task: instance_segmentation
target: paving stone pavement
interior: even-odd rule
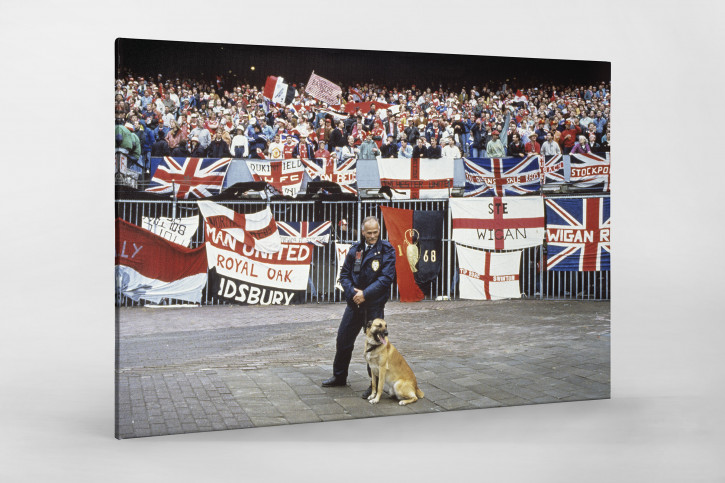
[[[124,438],[406,414],[606,398],[610,397],[610,302],[509,300],[505,301],[452,301],[408,304],[392,302],[385,306],[391,341],[412,367],[426,397],[409,406],[401,406],[387,394],[376,406],[359,397],[369,383],[362,353],[363,337],[358,339],[346,387],[322,388],[319,383],[331,375],[337,328],[344,308],[343,304],[310,304],[302,306],[211,306],[173,309],[117,308],[117,437]]]

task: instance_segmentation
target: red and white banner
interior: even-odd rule
[[[305,88],[305,92],[317,99],[327,103],[329,105],[334,105],[339,104],[339,97],[342,93],[342,89],[334,83],[324,78],[317,75],[313,72],[310,77],[308,82]]]
[[[285,305],[302,302],[308,281],[313,248],[308,244],[283,244],[277,253],[264,253],[242,244],[230,243],[231,239],[220,237],[209,237],[206,244],[209,273],[209,288],[211,296],[233,303],[248,305]]]
[[[422,158],[402,159],[393,158],[389,159],[377,158],[380,180],[382,187],[391,187],[392,199],[450,198],[450,190],[453,186],[454,162],[453,158],[429,159]]]
[[[449,200],[452,222],[452,237],[455,242],[477,248],[501,250],[516,249],[541,245],[544,239],[545,230],[544,203],[542,197],[495,197],[491,198],[453,198]]]
[[[199,220],[199,215],[191,217],[179,218],[174,219],[166,217],[142,217],[142,227],[147,230],[172,242],[189,248],[192,239],[198,228]]]
[[[575,188],[582,188],[590,190],[610,191],[610,160],[607,152],[604,158],[593,154],[579,153],[570,155],[570,183]]]
[[[272,160],[268,161],[258,160],[248,160],[247,163],[248,168],[253,177],[254,181],[264,181],[284,196],[296,197],[303,181],[305,168],[300,159],[286,159],[284,160]]]
[[[337,266],[335,284],[335,288],[336,288],[344,293],[344,289],[341,285],[339,280],[342,267],[344,263],[346,257],[349,251],[353,244],[335,242],[335,249]]]
[[[480,300],[494,300],[521,297],[519,278],[521,255],[522,251],[517,251],[501,253],[495,253],[469,248],[456,244],[459,268],[459,291],[461,299]]]
[[[178,299],[197,303],[201,303],[201,293],[207,282],[207,276],[204,246],[194,249],[182,247],[144,229],[120,219],[116,219],[116,248],[115,253],[116,287],[124,295],[135,301],[142,299],[157,303],[166,298]]]
[[[241,214],[208,200],[202,200],[197,202],[200,210],[205,219],[205,237],[206,241],[212,240],[216,243],[223,243],[235,250],[237,242],[241,244],[265,253],[276,253],[281,250],[282,245],[276,222],[268,206],[260,212],[245,214]]]

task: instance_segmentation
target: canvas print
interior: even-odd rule
[[[468,55],[117,39],[115,46],[115,171],[116,437],[121,439],[183,433],[610,398],[611,178],[610,177],[611,65],[601,60],[537,59]]]

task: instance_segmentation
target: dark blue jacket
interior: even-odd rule
[[[365,301],[360,308],[384,305],[389,298],[391,286],[395,276],[395,250],[389,242],[379,239],[375,246],[363,255],[364,241],[353,244],[347,255],[340,274],[340,282],[344,290],[345,298],[349,306],[358,307],[352,300],[355,294],[355,288],[362,289]],[[360,273],[354,273],[355,260],[359,250],[362,258]]]

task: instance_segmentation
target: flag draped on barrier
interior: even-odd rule
[[[241,244],[234,246],[224,243],[229,240],[217,238],[207,240],[207,259],[209,271],[209,292],[212,297],[233,303],[248,305],[286,305],[302,302],[307,285],[312,257],[312,247],[307,244],[283,244],[280,250],[274,254],[263,253]]]
[[[594,271],[610,269],[610,202],[609,198],[575,198],[573,199],[546,199],[546,209],[547,271]]]
[[[182,247],[144,229],[120,219],[115,219],[116,237],[115,264],[117,289],[124,295],[135,301],[142,299],[157,303],[166,298],[170,298],[200,303],[202,291],[207,282],[204,246],[194,249]]]
[[[334,157],[327,159],[300,159],[312,181],[328,181],[339,185],[342,193],[347,193],[357,195],[357,191],[356,158],[351,158],[344,161],[338,161]]]
[[[401,159],[395,159],[377,158],[381,186],[390,188],[394,199],[449,198],[450,190],[453,186],[454,166],[454,159],[450,158],[432,159],[423,158]]]
[[[516,249],[535,246],[543,244],[545,223],[544,216],[544,205],[542,197],[495,197],[493,198],[450,198],[450,205],[452,224],[452,237],[455,242],[474,247],[500,250]]]
[[[593,154],[582,154],[570,154],[570,184],[575,188],[591,190],[606,191],[610,191],[610,162],[608,157],[604,158]]]
[[[495,253],[469,248],[456,244],[459,268],[459,290],[461,299],[484,300],[491,300],[521,297],[519,278],[521,255],[522,251],[517,251],[502,253]]]
[[[565,176],[564,159],[563,155],[560,154],[556,155],[543,157],[542,165],[542,169],[544,185],[563,185],[566,180]]]
[[[393,208],[381,206],[389,241],[396,250],[396,271],[399,294],[401,302],[412,302],[422,300],[424,296],[423,290],[427,284],[436,279],[441,270],[441,246],[443,234],[443,213],[435,211],[410,210]]]
[[[304,179],[304,166],[299,159],[287,159],[283,160],[247,160],[247,166],[255,181],[263,181],[270,185],[280,194],[285,196],[296,197]]]
[[[196,198],[206,198],[220,193],[222,189],[227,170],[231,162],[231,158],[183,158],[163,157],[160,162],[146,191],[159,194],[171,193],[176,189],[175,198],[189,199],[191,195]]]
[[[241,244],[265,253],[277,253],[281,248],[281,240],[274,217],[268,207],[261,211],[249,214],[241,214],[211,201],[199,201],[198,206],[205,219],[205,238],[208,243],[210,239],[218,244],[222,243],[234,250],[237,244]]]
[[[182,218],[154,217],[142,217],[142,226],[143,228],[172,242],[189,248],[192,239],[197,230],[199,222],[199,216],[195,216]]]
[[[468,197],[485,196],[508,196],[532,194],[540,193],[541,187],[541,173],[539,155],[534,154],[521,158],[516,157],[508,158],[470,158],[464,159],[464,163],[466,182],[464,196]]]
[[[313,247],[307,244],[291,243],[281,243],[277,225],[268,207],[257,213],[241,214],[209,201],[199,201],[198,205],[205,218],[205,231],[207,262],[209,277],[209,292],[212,297],[233,303],[248,305],[286,305],[302,301],[308,280]]]

